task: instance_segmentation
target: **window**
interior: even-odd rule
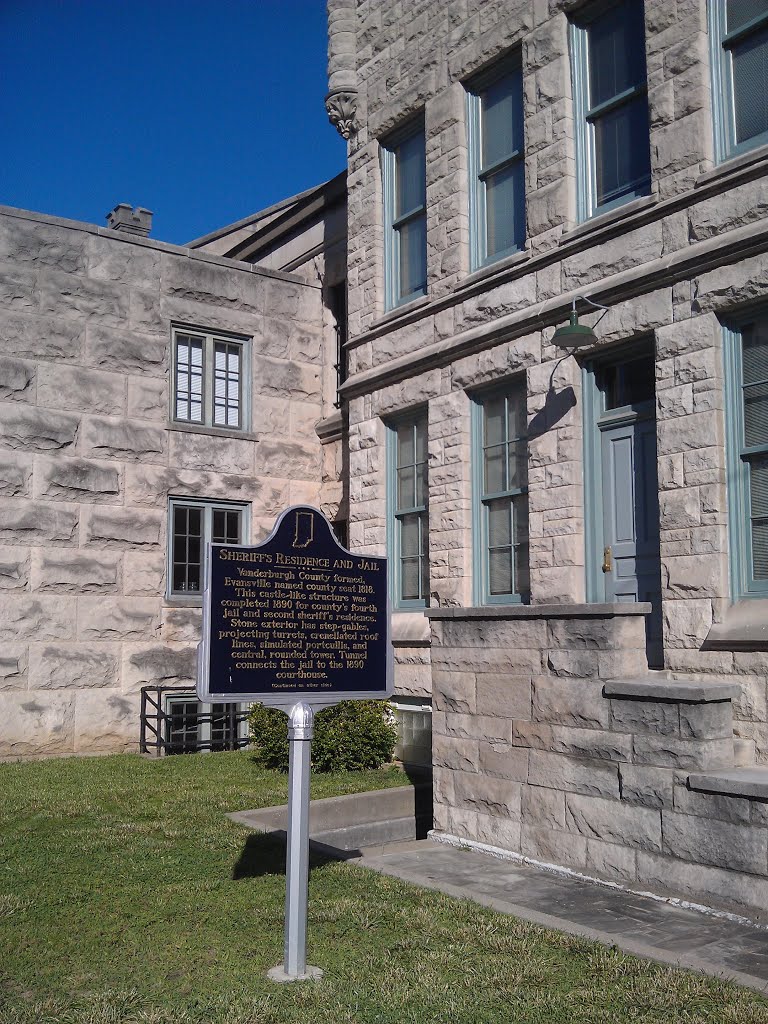
[[[187,499],[171,499],[170,506],[168,573],[169,584],[168,589],[169,596],[201,597],[204,584],[204,558],[205,548],[208,543],[242,544],[246,535],[246,506]]]
[[[473,451],[474,489],[475,599],[478,604],[511,603],[528,600],[528,533],[526,403],[525,381],[508,384],[504,389],[485,393],[473,399]]]
[[[394,606],[402,608],[427,606],[429,590],[428,521],[427,430],[427,416],[425,412],[398,422],[389,427],[388,438],[389,485],[388,546],[390,553],[391,590]]]
[[[205,704],[198,701],[194,694],[174,694],[166,696],[162,750],[167,755],[193,753],[201,751],[218,751],[239,749],[248,743],[248,706],[230,703]]]
[[[336,374],[336,399],[334,403],[335,408],[341,408],[342,400],[339,390],[348,378],[348,352],[346,345],[348,338],[347,309],[347,288],[346,280],[330,287],[328,293],[328,304],[335,321],[336,349],[336,360],[334,367]]]
[[[382,171],[384,198],[385,245],[385,303],[388,310],[426,293],[426,181],[424,128],[421,123],[416,129],[412,125],[409,130],[393,137],[382,148]]]
[[[467,91],[467,107],[470,189],[470,232],[473,269],[520,249],[525,240],[525,202],[522,74],[519,57],[473,80]]]
[[[768,142],[768,3],[764,0],[710,0],[709,9],[713,78],[713,109],[715,120],[715,134],[718,159],[723,159]]]
[[[410,698],[397,695],[391,701],[394,712],[398,735],[394,756],[406,765],[420,766],[432,766],[432,710],[431,703],[421,698]]]
[[[626,0],[618,4],[593,6],[590,15],[571,26],[571,42],[576,128],[576,146],[579,188],[578,197],[579,220],[584,220],[640,195],[648,194],[650,187],[649,129],[644,42],[643,4],[640,0]]]
[[[237,339],[183,329],[175,329],[173,333],[173,372],[174,378],[173,419],[180,422],[234,429],[245,429],[247,425],[247,347],[244,339]]]
[[[728,446],[729,524],[732,595],[734,599],[747,596],[768,594],[768,311],[740,323],[726,331],[726,362]]]

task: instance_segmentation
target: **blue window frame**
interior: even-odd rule
[[[473,397],[473,502],[474,522],[473,537],[475,573],[474,597],[476,604],[518,603],[529,598],[527,464],[527,426],[525,381],[521,380]]]
[[[726,413],[728,460],[729,531],[732,597],[765,596],[768,592],[768,311],[764,311],[725,328],[726,377]]]
[[[525,240],[525,197],[522,70],[519,55],[498,65],[470,82],[467,88],[467,115],[470,187],[469,200],[471,250],[473,269],[521,249]]]
[[[381,145],[384,204],[385,251],[385,306],[389,309],[426,294],[426,177],[424,125],[419,123],[401,131]]]
[[[427,413],[423,410],[389,424],[387,442],[388,474],[388,549],[390,553],[390,582],[393,604],[399,608],[418,608],[427,606],[429,593]]]
[[[716,156],[721,160],[768,142],[768,3],[764,0],[709,0],[709,23],[713,80],[713,111],[715,123]]]
[[[650,191],[650,154],[643,11],[643,0],[625,0],[619,3],[591,5],[584,16],[571,24],[571,47],[575,113],[579,220],[585,220]]]

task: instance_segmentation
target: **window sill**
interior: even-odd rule
[[[738,179],[742,177],[758,176],[768,170],[768,144],[764,144],[744,153],[732,157],[728,157],[712,169],[705,172],[696,179],[693,187],[697,189],[714,182],[728,182],[730,178]]]
[[[370,329],[375,329],[382,326],[391,324],[396,321],[401,317],[407,317],[411,312],[415,311],[428,304],[430,301],[429,295],[424,295],[395,307],[388,311],[382,316],[373,322]]]
[[[259,440],[258,436],[251,432],[241,430],[216,427],[205,425],[191,424],[174,421],[169,421],[166,428],[175,432],[188,433],[192,433],[223,437],[230,439],[239,439],[255,441]]]
[[[491,284],[496,275],[502,276],[506,271],[526,262],[531,258],[530,250],[521,250],[508,256],[483,266],[474,271],[456,285],[453,290],[457,292],[470,288],[480,282]]]
[[[184,597],[180,595],[164,596],[164,606],[171,608],[201,608],[203,603],[203,597],[201,593],[198,595]]]
[[[702,651],[768,651],[768,599],[758,597],[742,599],[727,610],[722,622],[713,624],[702,645]]]
[[[656,204],[657,200],[655,196],[651,195],[637,198],[604,213],[595,216],[564,233],[560,238],[558,243],[560,247],[589,236],[598,235],[604,229],[613,230],[616,225],[633,219],[635,215],[644,213]]]

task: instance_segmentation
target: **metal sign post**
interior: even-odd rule
[[[284,710],[289,715],[289,796],[284,963],[267,972],[274,981],[291,981],[322,977],[321,969],[306,965],[306,945],[309,860],[309,798],[310,758],[314,711],[347,700],[389,698],[393,684],[393,660],[388,599],[386,559],[348,551],[338,543],[324,514],[309,506],[295,506],[282,513],[268,539],[258,546],[210,545],[208,551],[202,639],[198,652],[198,697],[205,702],[255,701]]]

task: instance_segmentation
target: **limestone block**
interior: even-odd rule
[[[532,716],[534,721],[580,728],[608,729],[610,721],[610,703],[602,696],[602,684],[600,680],[592,679],[562,679],[542,676],[534,678],[532,700]]]
[[[751,814],[751,808],[754,801],[729,795],[714,794],[692,791],[685,785],[676,785],[674,791],[674,810],[684,815],[692,815],[705,819],[716,819],[742,825],[758,824]],[[762,828],[767,823],[762,822]]]
[[[522,787],[521,819],[526,824],[545,828],[565,830],[565,796],[563,792],[532,785]]]
[[[522,748],[515,747],[508,743],[493,742],[480,740],[478,746],[478,770],[484,774],[496,777],[510,779],[520,782],[526,782],[528,774],[528,751]]]
[[[621,800],[629,804],[637,804],[653,808],[673,807],[675,774],[672,769],[640,766],[627,764],[620,764],[619,770]]]
[[[628,733],[652,733],[656,735],[671,736],[679,736],[679,705],[675,702],[666,703],[649,700],[623,700],[615,699],[610,701],[612,727],[619,732]]]
[[[195,688],[197,656],[196,646],[152,643],[123,644],[122,689],[128,693],[137,693],[142,686],[152,685],[175,686],[189,685],[191,692]]]
[[[85,269],[85,235],[81,232],[72,230],[61,226],[26,220],[20,217],[0,216],[0,259],[11,261],[15,264],[27,264],[34,268],[49,266],[72,273],[82,273]]]
[[[118,680],[118,666],[117,647],[113,644],[86,645],[82,644],[52,644],[32,643],[29,649],[29,670],[30,688],[34,690],[75,689],[115,686]]]
[[[28,549],[17,547],[0,547],[0,590],[13,590],[26,589],[29,579],[29,558]]]
[[[653,132],[651,136],[651,159],[654,176],[665,177],[678,171],[697,166],[699,162],[707,158],[708,127],[703,111],[697,111],[683,118],[677,117],[672,124],[662,127]]]
[[[133,287],[158,287],[160,279],[160,253],[150,247],[136,244],[128,237],[119,240],[90,234],[87,241],[88,276],[94,279],[121,283],[130,282]]]
[[[320,444],[295,441],[286,441],[278,442],[266,439],[260,442],[255,452],[255,471],[257,475],[284,477],[294,479],[319,480],[321,464]]]
[[[748,872],[765,876],[768,862],[768,830],[682,814],[671,811],[664,811],[664,852],[684,860]]]
[[[86,410],[91,413],[123,413],[125,404],[125,382],[123,377],[117,374],[85,369],[80,366],[69,366],[42,364],[38,370],[37,393],[38,404],[50,408],[80,412]]]
[[[78,635],[81,640],[145,640],[152,637],[159,626],[159,602],[144,598],[116,598],[101,596],[97,597],[81,597],[78,602]]]
[[[437,648],[433,650],[433,660],[434,664],[447,663],[459,669],[467,668],[479,673],[506,674],[517,676],[537,675],[541,673],[541,653],[537,650],[499,648],[463,647],[457,646],[441,650]]]
[[[252,358],[255,389],[259,394],[290,400],[320,403],[322,399],[322,386],[319,365],[295,362],[254,355]]]
[[[694,555],[667,557],[663,560],[663,567],[667,573],[667,590],[670,595],[683,598],[708,598],[728,596],[728,582],[724,557]]]
[[[661,853],[662,846],[661,814],[658,810],[637,806],[628,806],[612,800],[569,793],[566,797],[566,824],[569,830],[585,837]]]
[[[0,350],[8,354],[30,359],[74,359],[78,357],[85,334],[85,327],[83,323],[27,314],[15,314],[6,309],[0,309]]]
[[[566,258],[562,264],[563,286],[566,290],[580,287],[586,284],[657,259],[661,256],[663,245],[661,223],[657,222],[643,226],[604,242],[600,245]]]
[[[545,646],[547,625],[544,620],[522,619],[496,620],[449,620],[442,621],[442,635],[445,646],[449,648],[491,648],[536,649]]]
[[[465,714],[473,714],[477,713],[476,694],[476,678],[473,672],[452,672],[441,669],[433,669],[433,689],[436,709]]]
[[[198,643],[201,637],[202,619],[202,608],[186,607],[177,608],[163,607],[161,614],[161,636],[164,641]]]
[[[39,283],[40,307],[41,313],[68,317],[87,316],[91,322],[117,327],[126,322],[129,315],[129,293],[126,287],[52,270],[41,273]]]
[[[0,496],[6,497],[25,496],[29,490],[29,484],[32,473],[32,462],[26,455],[15,455],[8,452],[0,452]]]
[[[6,693],[3,697],[3,729],[0,733],[0,758],[17,757],[45,754],[62,754],[72,752],[74,745],[74,723],[75,697],[74,693],[36,694],[24,693]]]
[[[622,883],[633,883],[636,878],[636,865],[637,851],[612,843],[607,843],[597,839],[587,839],[586,874]]]
[[[255,442],[250,440],[228,436],[221,436],[174,429],[170,434],[170,465],[185,469],[192,469],[200,471],[211,471],[228,474],[252,474]],[[287,476],[287,472],[279,475]]]
[[[550,726],[537,723],[529,723],[516,720],[514,724],[514,744],[521,746],[525,746],[535,749],[567,754],[577,757],[595,758],[616,761],[631,761],[632,736],[593,729],[585,729],[562,726]]]
[[[169,406],[168,385],[165,379],[146,377],[129,377],[128,382],[127,405],[127,417],[158,422],[166,422],[169,414]]]
[[[23,269],[17,265],[4,270],[0,278],[0,305],[15,311],[32,311],[38,309],[39,295],[39,279],[37,273]]]
[[[123,557],[123,589],[126,596],[147,594],[155,596],[163,594],[165,589],[165,580],[166,562],[162,552],[127,551]]]
[[[247,501],[261,491],[285,496],[285,489],[280,486],[253,480],[246,476],[193,470],[184,470],[154,465],[139,464],[126,466],[126,499],[129,504],[147,506],[154,508],[164,505],[170,495],[186,495],[225,500]]]
[[[674,322],[659,328],[656,335],[656,354],[658,361],[684,353],[705,349],[713,349],[717,346],[718,324],[714,315],[705,315]],[[693,209],[699,207],[689,208],[689,217]]]
[[[452,804],[455,802],[454,797],[454,779],[455,773],[451,770],[439,767],[433,767],[433,796],[435,803],[444,804]]]
[[[639,616],[616,616],[604,619],[554,618],[547,621],[547,646],[558,648],[571,652],[582,649],[599,651],[641,648],[645,646],[645,631],[643,618]]]
[[[65,500],[73,502],[114,502],[116,497],[120,492],[120,472],[115,466],[108,463],[98,463],[91,460],[60,457],[56,459],[38,456],[35,463],[35,497],[39,499],[54,500]]]
[[[158,427],[139,425],[129,419],[122,419],[91,416],[85,416],[83,430],[83,449],[85,453],[96,458],[110,457],[133,461],[153,462],[164,461],[166,450],[166,432]]]
[[[675,530],[701,525],[701,510],[698,492],[691,488],[661,492],[659,498],[660,527],[664,530]]]
[[[138,749],[140,730],[140,702],[135,696],[123,694],[116,688],[78,692],[76,700],[74,745],[77,753],[109,753],[123,751],[133,751]]]
[[[661,455],[682,452],[692,449],[709,448],[720,444],[720,420],[710,412],[700,412],[669,420],[659,421],[657,425],[658,449]]]
[[[529,676],[520,677],[504,674],[483,673],[477,675],[476,690],[476,705],[478,713],[516,719],[531,720],[531,680]]]
[[[688,212],[690,238],[692,242],[716,237],[749,223],[765,218],[768,214],[768,200],[757,179],[732,188],[709,199],[691,206]]]
[[[454,784],[454,793],[457,807],[463,808],[498,817],[503,817],[519,821],[521,814],[521,785],[510,780],[494,778],[469,772],[460,771],[455,773]]]
[[[693,307],[696,312],[711,312],[724,308],[733,303],[755,301],[764,297],[768,278],[768,259],[764,254],[755,258],[719,267],[701,275],[693,281],[694,292]]]
[[[477,773],[479,764],[478,741],[469,739],[438,735],[433,735],[432,760],[437,767],[450,769],[456,772],[466,772]]]
[[[555,830],[545,827],[539,827],[523,823],[522,827],[520,851],[523,855],[539,863],[581,870],[585,869],[587,842],[584,837],[563,831]]]
[[[11,643],[7,644],[0,645],[0,691],[27,690],[27,676],[28,650],[26,646]]]
[[[731,738],[733,734],[733,718],[731,701],[722,701],[713,703],[699,704],[679,704],[680,722],[680,733],[683,738],[701,739],[706,740]]]
[[[91,552],[58,550],[51,551],[44,548],[35,548],[32,553],[31,581],[33,591],[46,591],[82,593],[89,592],[113,592],[118,589],[120,578],[120,556],[107,553],[95,554]]]
[[[0,443],[9,448],[35,451],[64,450],[76,444],[80,419],[76,416],[34,408],[3,404],[0,408]]]
[[[96,547],[137,547],[160,544],[165,519],[165,513],[133,509],[129,511],[112,507],[94,507],[84,510],[84,535],[88,543]]]
[[[9,398],[16,401],[34,401],[34,394],[35,368],[33,363],[10,357],[0,355],[0,398]]]
[[[712,603],[710,599],[688,599],[663,602],[664,638],[665,647],[699,649],[712,625]]]
[[[529,236],[534,237],[561,225],[568,221],[571,208],[570,183],[568,178],[562,177],[560,179],[542,187],[526,197],[526,216]]]
[[[724,767],[733,764],[733,741],[725,739],[710,740],[706,741],[686,739],[673,736],[635,735],[633,746],[633,759],[635,763],[693,771],[698,769]]]
[[[71,544],[75,537],[78,524],[78,513],[71,507],[58,507],[47,504],[7,500],[0,507],[0,540],[12,544],[52,543],[63,544]]]
[[[637,859],[638,881],[654,891],[661,892],[670,891],[688,896],[708,906],[740,911],[757,909],[762,912],[768,911],[768,880],[734,870],[730,867],[722,868],[710,867],[697,863],[689,863],[667,856],[653,855],[639,852]]]
[[[89,366],[120,373],[132,373],[162,375],[166,368],[168,360],[169,344],[167,339],[148,335],[133,331],[117,330],[89,322],[86,331],[85,360]]]
[[[520,824],[519,820],[509,818],[481,812],[477,812],[475,822],[475,829],[474,838],[479,842],[500,849],[516,852],[520,851]]]
[[[473,714],[463,714],[459,712],[445,712],[435,709],[432,714],[433,724],[433,735],[457,736],[461,738],[478,739],[493,743],[511,744],[513,737],[513,721],[511,720]]]
[[[529,770],[528,781],[530,785],[554,790],[618,799],[620,794],[618,767],[603,760],[574,757],[548,751],[531,749],[529,757]]]
[[[251,314],[263,313],[265,284],[264,279],[247,271],[237,271],[225,266],[209,263],[201,259],[191,259],[169,253],[163,253],[161,257],[162,290],[172,296],[193,302],[218,304]],[[302,287],[288,284],[289,289]]]
[[[598,676],[598,650],[552,650],[547,652],[546,659],[546,667],[554,676],[569,678],[589,678]]]
[[[435,805],[435,829],[460,838],[470,839],[476,842],[477,828],[477,812],[468,810],[454,806],[449,807],[441,805]]]

